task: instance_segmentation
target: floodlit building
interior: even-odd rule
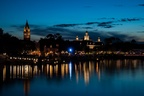
[[[24,40],[26,40],[30,41],[30,28],[28,22],[27,20],[25,25],[23,35],[24,33]]]
[[[90,39],[88,33],[88,31],[85,32],[84,40],[85,40],[89,41]]]
[[[76,36],[76,39],[73,41],[74,44],[78,49],[83,49],[82,47],[88,47],[90,50],[93,50],[95,47],[99,47],[103,45],[103,43],[101,42],[100,37],[98,37],[97,41],[94,42],[94,41],[91,40],[89,34],[88,34],[88,31],[86,31],[83,39],[79,39],[79,37],[78,36]],[[78,48],[78,46],[80,47]],[[81,47],[81,48],[80,48]]]

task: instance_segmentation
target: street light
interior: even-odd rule
[[[72,48],[69,48],[69,52],[72,53],[73,49],[72,51]]]
[[[73,49],[72,48],[68,48],[69,55],[71,55],[73,53]]]

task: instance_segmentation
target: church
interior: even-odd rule
[[[31,41],[31,37],[30,28],[28,22],[28,20],[26,20],[26,23],[24,27],[23,36],[23,44],[25,45],[24,48],[24,52],[22,53],[25,53],[29,55],[36,55],[40,56],[41,52],[40,54],[39,45],[39,43],[37,42]],[[35,50],[31,50],[34,48],[37,48]]]
[[[27,20],[25,25],[23,35],[24,33],[24,40],[30,41],[30,28]]]

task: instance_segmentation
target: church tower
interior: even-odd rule
[[[26,40],[30,41],[30,29],[28,23],[28,22],[27,20],[24,28],[24,40]]]

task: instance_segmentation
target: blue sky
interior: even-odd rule
[[[68,39],[70,40],[75,39],[76,36],[79,36],[81,39],[85,33],[85,31],[88,31],[90,36],[92,40],[96,40],[99,35],[102,39],[113,36],[118,37],[122,40],[130,40],[135,39],[136,41],[140,41],[144,42],[144,0],[0,0],[0,26],[4,31],[16,36],[21,39],[23,39],[23,29],[26,22],[26,20],[28,20],[31,30],[31,39],[34,40],[38,40],[42,37],[44,37],[48,34],[60,33],[63,37],[64,39]]]

